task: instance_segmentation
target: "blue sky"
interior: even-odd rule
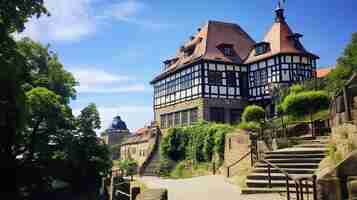
[[[277,0],[231,0],[209,1],[198,0],[194,1],[134,0],[44,0],[51,13],[51,17],[38,20],[30,20],[23,35],[30,37],[45,44],[49,43],[58,54],[66,69],[72,72],[81,84],[77,89],[78,93],[77,100],[70,102],[75,114],[92,101],[96,103],[101,115],[103,129],[107,128],[112,118],[118,113],[126,122],[131,131],[141,127],[146,123],[153,119],[152,102],[152,89],[149,82],[159,71],[164,59],[175,54],[177,48],[193,34],[208,20],[216,20],[237,23],[257,41],[261,41],[273,22],[273,11],[277,4]],[[319,66],[325,66],[334,65],[337,57],[342,53],[343,49],[350,39],[352,32],[357,31],[357,0],[351,0],[302,0],[296,1],[288,0],[285,6],[287,20],[293,31],[304,34],[303,43],[308,50],[320,56]]]

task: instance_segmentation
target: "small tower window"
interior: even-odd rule
[[[267,53],[270,49],[270,47],[269,43],[263,42],[262,43],[258,43],[255,47],[255,54],[256,56]]]

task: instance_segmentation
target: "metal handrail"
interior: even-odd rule
[[[303,180],[305,180],[305,186],[308,187],[307,185],[307,181],[312,179],[313,189],[313,199],[316,200],[317,200],[316,181],[316,175],[313,175],[310,177],[295,178],[288,174],[285,170],[270,162],[264,159],[260,159],[259,161],[267,164],[268,166],[268,185],[270,189],[271,187],[271,167],[272,167],[278,170],[285,175],[286,179],[287,197],[288,200],[290,200],[290,189],[289,180],[295,181],[294,182],[294,183],[296,190],[296,199],[299,200],[303,200],[304,196],[303,195]],[[307,193],[308,191],[310,190],[306,189]],[[299,187],[300,185],[300,189]]]
[[[251,151],[248,152],[244,155],[238,160],[231,164],[227,166],[226,165],[227,171],[227,177],[231,176],[230,175],[229,171],[231,171],[228,169],[236,165],[246,158],[247,156],[251,154]]]
[[[268,185],[270,189],[272,187],[271,182],[271,167],[272,167],[278,170],[284,174],[286,178],[286,182],[287,196],[287,200],[290,200],[290,189],[289,180],[295,181],[294,182],[297,193],[297,200],[299,200],[298,189],[298,182],[292,177],[284,170],[276,165],[264,159],[261,159],[260,162],[263,162],[267,164],[268,166]]]

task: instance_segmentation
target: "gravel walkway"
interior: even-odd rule
[[[187,179],[171,180],[173,179],[161,179],[157,177],[141,177],[140,180],[147,185],[148,188],[164,188],[168,189],[168,194],[169,200],[286,200],[281,195],[277,194],[264,194],[242,195],[238,187],[227,182],[223,176],[201,176],[203,177],[198,177]]]

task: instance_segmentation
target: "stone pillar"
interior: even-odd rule
[[[340,179],[337,177],[329,177],[331,178],[326,178],[317,180],[317,199],[320,200],[342,200],[341,187],[340,183]]]

